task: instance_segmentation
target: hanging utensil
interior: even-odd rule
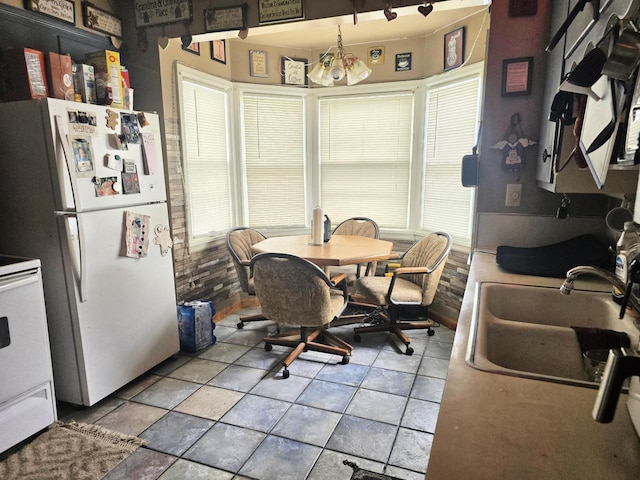
[[[578,2],[570,12],[567,18],[553,37],[545,50],[549,52],[553,49],[565,34],[571,24],[577,16],[584,8],[587,3],[592,4],[593,12],[593,20],[595,21],[599,20],[600,0],[579,0]]]

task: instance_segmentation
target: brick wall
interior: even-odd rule
[[[224,237],[217,239],[206,249],[189,252],[186,243],[186,214],[184,198],[184,180],[182,175],[178,120],[165,120],[165,139],[167,154],[167,162],[172,233],[174,244],[173,250],[177,300],[181,301],[202,300],[211,300],[218,312],[234,310],[244,298],[230,257],[227,251]],[[468,274],[467,253],[452,251],[446,264],[432,309],[440,311],[455,322],[459,312]],[[395,241],[393,250],[401,253],[407,250],[414,242],[406,241]],[[384,262],[378,262],[379,271],[384,270]]]

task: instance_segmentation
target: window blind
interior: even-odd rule
[[[408,205],[412,148],[414,92],[395,92],[386,94],[323,98],[319,100],[319,145],[321,196],[321,207],[331,218],[334,224],[347,218],[355,216],[363,216],[373,218],[381,228],[406,229],[408,225]]]
[[[180,91],[184,173],[186,185],[185,192],[187,199],[187,220],[190,239],[194,239],[226,230],[231,227],[231,203],[230,194],[228,128],[228,94],[224,91],[202,84],[191,79],[182,78]]]
[[[302,97],[270,95],[261,95],[245,93],[242,96],[243,145],[245,166],[246,198],[248,225],[254,228],[267,227],[305,227],[305,169],[304,106]]]
[[[463,187],[461,183],[461,165],[463,156],[472,153],[472,148],[476,144],[479,121],[479,109],[480,79],[478,75],[471,78],[430,88],[427,93],[427,103],[425,127],[425,146],[423,202],[421,229],[431,231],[444,231],[450,234],[456,243],[467,245],[471,243],[473,200],[473,189]]]

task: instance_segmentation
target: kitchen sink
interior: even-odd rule
[[[477,284],[466,362],[474,368],[489,372],[553,382],[597,388],[598,384],[590,380],[584,368],[582,352],[573,327],[598,328],[628,333],[633,348],[637,348],[638,330],[634,327],[633,320],[627,315],[622,319],[618,318],[620,307],[612,301],[610,293],[580,290],[575,290],[568,296],[560,294],[558,287],[531,286],[485,282]]]

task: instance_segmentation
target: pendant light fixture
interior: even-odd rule
[[[313,82],[325,86],[333,86],[335,81],[340,81],[346,76],[348,85],[354,85],[367,78],[372,72],[363,61],[354,55],[345,51],[343,46],[340,26],[338,24],[337,51],[334,55],[325,54],[307,76]]]

